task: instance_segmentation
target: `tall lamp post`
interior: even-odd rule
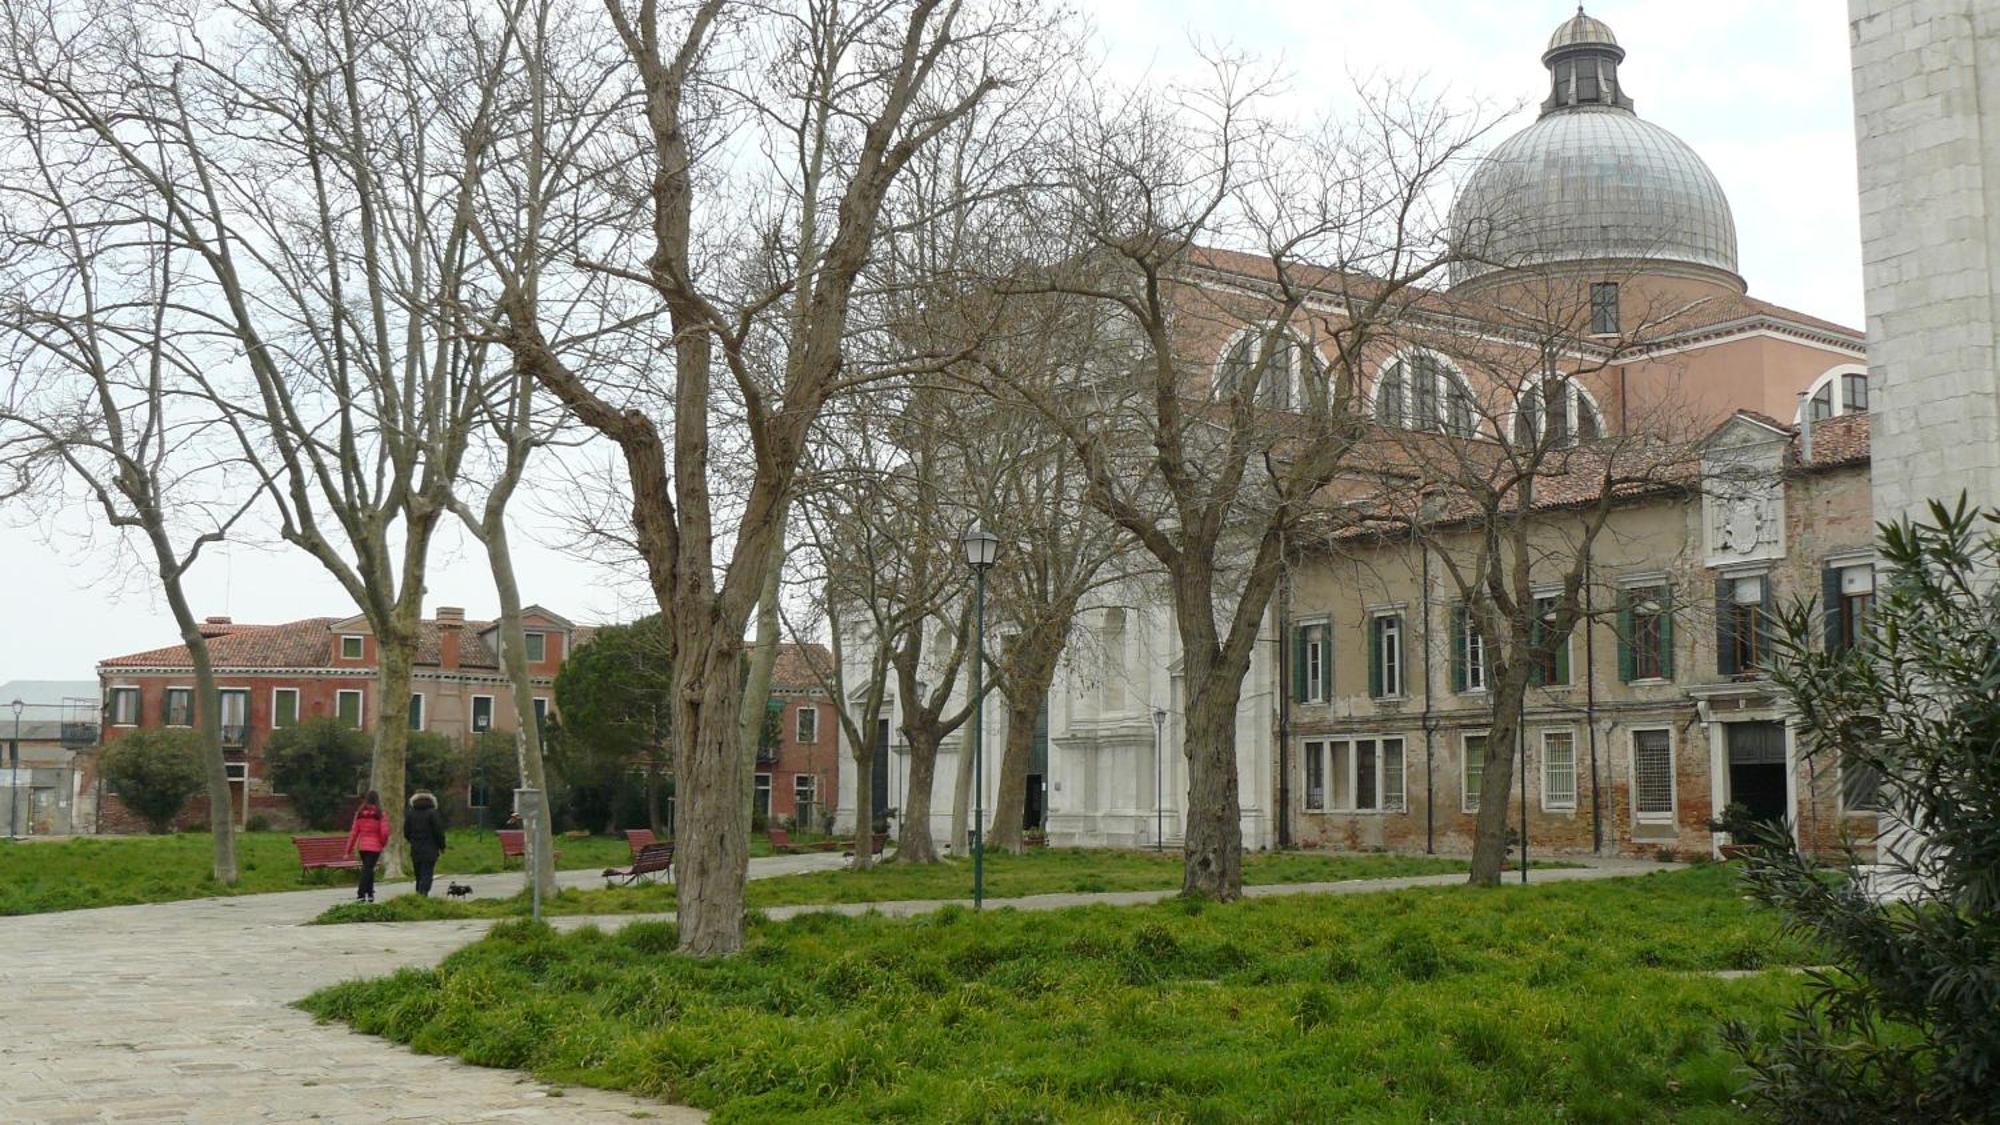
[[[983,713],[983,624],[985,575],[997,558],[999,538],[976,523],[961,536],[967,562],[975,574],[975,646],[971,686],[973,706],[971,748],[973,762],[974,810],[972,832],[974,871],[974,909],[983,909],[983,857],[984,849],[982,717]]]
[[[14,718],[13,738],[11,743],[8,797],[9,803],[9,838],[18,837],[19,804],[18,799],[20,759],[20,727],[21,717],[25,704],[23,700],[17,698],[10,703]]]
[[[1156,729],[1155,760],[1155,770],[1156,792],[1155,796],[1156,818],[1155,843],[1156,852],[1163,850],[1163,801],[1162,756],[1164,722],[1167,716],[1165,709],[1157,706],[1152,713]]]

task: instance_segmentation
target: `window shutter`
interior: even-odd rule
[[[1661,611],[1658,628],[1661,674],[1663,679],[1670,680],[1674,679],[1673,591],[1670,586],[1661,588]]]
[[[1294,631],[1293,637],[1294,659],[1294,701],[1303,703],[1308,700],[1307,644],[1311,626],[1297,626]]]
[[[1776,633],[1773,609],[1773,575],[1766,574],[1761,584],[1761,599],[1759,604],[1757,620],[1758,638],[1757,650],[1761,666],[1767,666],[1773,662]],[[1761,667],[1748,671],[1762,671]]]
[[[1330,703],[1333,698],[1334,676],[1334,651],[1331,626],[1330,623],[1315,626],[1321,645],[1321,699]]]
[[[1636,661],[1634,647],[1634,634],[1633,591],[1625,590],[1620,593],[1616,630],[1619,674],[1621,682],[1629,683],[1636,679]]]
[[[1466,644],[1468,621],[1468,608],[1463,604],[1452,606],[1450,618],[1450,665],[1453,692],[1462,693],[1467,691],[1469,674],[1467,665]]]
[[[1369,690],[1371,698],[1379,698],[1383,695],[1384,685],[1384,674],[1381,639],[1385,618],[1376,617],[1371,619],[1367,632],[1369,655]]]
[[[1556,646],[1553,651],[1552,663],[1555,682],[1558,686],[1570,684],[1570,634],[1566,634],[1556,642]]]
[[[1396,665],[1398,676],[1396,695],[1407,698],[1411,694],[1409,686],[1410,676],[1407,658],[1408,646],[1407,635],[1409,631],[1406,619],[1399,613],[1396,617],[1399,626],[1396,633]]]
[[[1846,647],[1845,630],[1842,611],[1841,570],[1829,566],[1822,571],[1822,605],[1826,653],[1842,652]]]
[[[1734,676],[1742,670],[1736,665],[1734,621],[1733,584],[1727,577],[1720,577],[1716,580],[1715,593],[1717,671],[1722,676]]]

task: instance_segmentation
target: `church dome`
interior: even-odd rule
[[[1580,11],[1556,30],[1543,57],[1553,81],[1539,120],[1495,147],[1481,162],[1455,198],[1449,219],[1453,244],[1465,257],[1451,270],[1454,286],[1504,270],[1600,261],[1624,262],[1651,272],[1686,272],[1717,277],[1739,289],[1735,227],[1727,198],[1711,170],[1687,144],[1668,131],[1637,117],[1619,82],[1616,68],[1625,55],[1607,26]]]

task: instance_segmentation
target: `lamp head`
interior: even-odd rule
[[[992,566],[997,559],[999,538],[976,523],[961,538],[967,562],[976,571],[982,572]]]
[[[9,704],[17,720],[20,716],[25,706],[24,700],[16,698]]]

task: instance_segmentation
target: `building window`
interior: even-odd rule
[[[532,701],[532,709],[538,733],[545,732],[550,704],[549,698],[543,697],[534,697]]]
[[[475,733],[485,732],[493,727],[494,701],[493,696],[475,695],[471,701],[471,730]]]
[[[362,660],[364,655],[364,638],[359,635],[341,635],[340,640],[340,650],[341,658],[345,660]]]
[[[1372,698],[1385,699],[1400,698],[1403,693],[1403,618],[1400,612],[1376,613],[1371,619],[1370,668],[1370,694]]]
[[[140,689],[136,687],[115,687],[110,690],[109,707],[111,726],[137,726],[140,721]]]
[[[1330,626],[1324,623],[1298,625],[1294,633],[1294,647],[1295,701],[1302,703],[1322,703],[1330,699],[1332,692],[1332,659]]]
[[[1267,328],[1242,334],[1228,349],[1219,366],[1215,383],[1217,398],[1236,396],[1261,355],[1266,359],[1256,383],[1255,394],[1257,404],[1266,408],[1284,410],[1294,409],[1303,397],[1299,392],[1308,378],[1317,376],[1322,368],[1312,347],[1290,332],[1273,337],[1275,328]]]
[[[1868,620],[1872,612],[1874,597],[1874,569],[1871,562],[1829,568],[1823,572],[1823,601],[1827,649],[1833,653],[1861,647],[1865,640]]]
[[[340,722],[350,727],[361,728],[364,719],[363,692],[357,689],[341,689],[336,694],[336,715]]]
[[[1718,657],[1718,673],[1727,677],[1758,675],[1768,650],[1770,584],[1765,574],[1719,578],[1717,587]]]
[[[1632,735],[1632,786],[1635,817],[1640,820],[1672,820],[1675,813],[1675,785],[1670,732],[1662,729],[1634,731]]]
[[[299,690],[291,688],[274,689],[272,707],[272,725],[275,730],[296,726],[299,718]]]
[[[1462,377],[1438,356],[1427,352],[1416,352],[1392,361],[1378,377],[1374,406],[1375,418],[1381,423],[1391,427],[1439,432],[1468,438],[1476,433],[1475,410],[1471,390]]]
[[[1591,335],[1617,335],[1620,331],[1619,304],[1619,284],[1614,282],[1597,282],[1590,286],[1591,320]]]
[[[1486,691],[1488,671],[1487,655],[1483,637],[1471,619],[1469,607],[1461,603],[1452,607],[1450,620],[1451,668],[1453,690],[1460,693]]]
[[[1868,413],[1870,406],[1868,379],[1866,371],[1836,370],[1820,377],[1809,389],[1796,421],[1821,421],[1843,415]]]
[[[1539,385],[1531,385],[1519,395],[1514,421],[1515,445],[1524,448],[1537,446],[1547,433],[1550,448],[1567,447],[1577,442],[1595,440],[1604,434],[1600,412],[1584,391],[1562,376],[1551,374],[1543,377]]]
[[[1467,734],[1463,738],[1462,767],[1462,809],[1468,813],[1477,813],[1480,809],[1484,770],[1488,741],[1485,733]]]
[[[1307,810],[1356,812],[1399,811],[1406,809],[1406,796],[1404,740],[1399,737],[1371,738],[1306,741],[1302,756],[1305,779],[1305,806]]]
[[[796,712],[795,725],[795,741],[803,746],[817,742],[817,706],[809,703],[800,707]]]
[[[1661,585],[1631,588],[1622,592],[1619,613],[1618,636],[1621,680],[1628,683],[1645,680],[1669,680],[1673,679],[1671,593],[1670,587]]]
[[[225,762],[226,779],[231,783],[242,783],[248,780],[248,762]]]
[[[249,727],[249,691],[240,689],[226,689],[218,692],[221,742],[225,748],[241,748],[247,746]]]
[[[539,632],[525,632],[524,640],[526,659],[531,663],[540,663],[546,659],[546,634]]]
[[[772,774],[760,772],[755,775],[755,792],[753,810],[757,818],[768,823],[771,813],[772,787]]]
[[[423,694],[413,692],[410,698],[408,716],[409,729],[413,731],[421,731],[425,729],[425,698]]]
[[[1871,764],[1860,760],[1850,759],[1841,761],[1839,768],[1841,810],[1846,813],[1872,813],[1880,810],[1881,773]]]
[[[808,828],[813,822],[813,811],[817,803],[817,778],[814,774],[801,773],[794,775],[794,823],[802,828]]]
[[[1551,595],[1536,598],[1534,604],[1535,615],[1530,628],[1531,659],[1530,668],[1530,682],[1537,686],[1554,687],[1567,686],[1570,682],[1570,633],[1566,631],[1559,638],[1550,635],[1560,614],[1561,596]]]
[[[168,688],[165,692],[165,708],[164,725],[172,727],[188,727],[193,725],[193,696],[191,688]]]
[[[1567,731],[1545,731],[1542,740],[1543,777],[1542,806],[1545,811],[1574,810],[1577,803],[1577,769],[1574,733]]]

